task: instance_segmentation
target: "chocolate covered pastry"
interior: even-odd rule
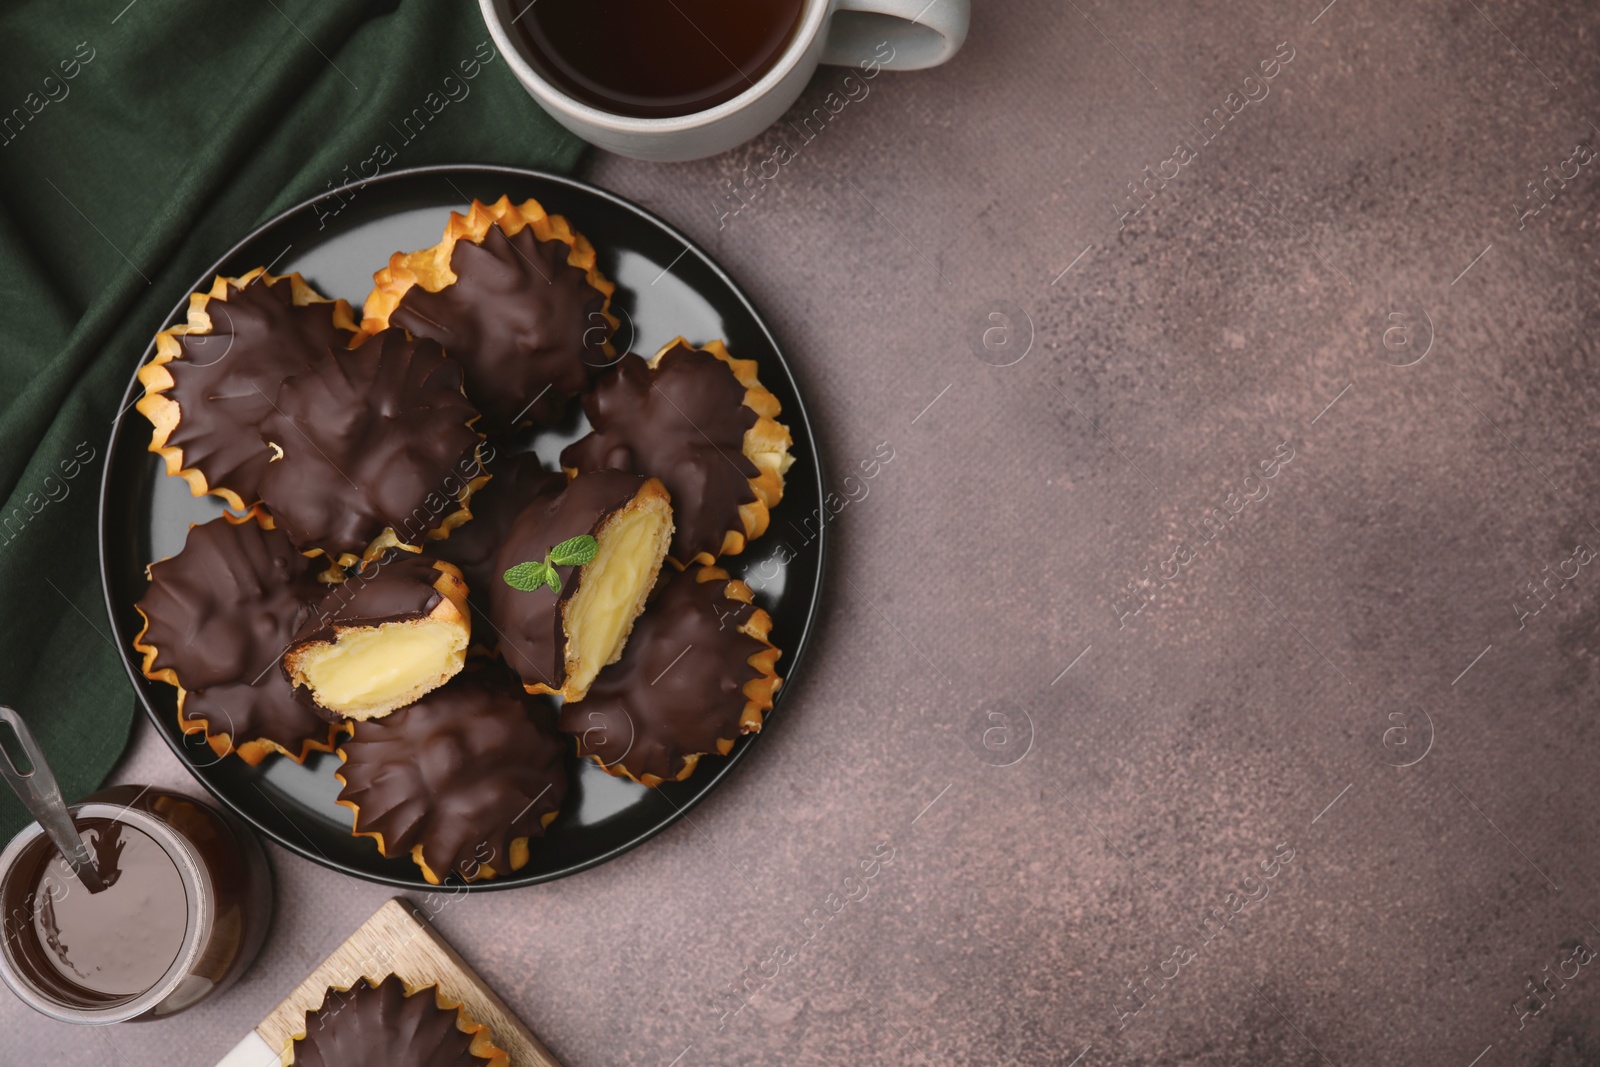
[[[571,701],[580,700],[600,668],[616,660],[658,574],[672,536],[673,524],[669,495],[659,480],[612,470],[578,475],[554,500],[536,502],[517,515],[495,562],[503,576],[490,587],[490,613],[502,657],[519,675],[530,693],[556,693]],[[547,570],[556,586],[544,584],[526,591],[507,583],[507,572],[526,564],[541,565],[557,547],[586,536],[592,538],[592,559],[579,565],[556,564]]]
[[[365,303],[363,329],[371,333],[394,325],[439,343],[464,366],[467,394],[484,414],[483,431],[499,435],[528,424],[545,425],[557,420],[573,396],[587,387],[595,373],[615,359],[610,339],[618,323],[608,310],[615,286],[597,271],[595,249],[560,216],[549,216],[534,199],[514,205],[505,197],[488,206],[475,200],[466,216],[452,212],[441,243],[410,254],[394,253],[388,266],[374,274],[375,288]]]
[[[354,834],[374,837],[385,856],[411,855],[430,884],[455,871],[470,882],[514,871],[528,862],[528,838],[542,836],[566,796],[568,782],[562,742],[554,727],[552,710],[522,689],[515,676],[500,663],[471,666],[446,685],[382,719],[354,724],[352,736],[339,746],[344,763],[336,774],[343,785],[338,802],[354,811]]]
[[[246,763],[254,765],[276,750],[301,763],[312,750],[330,751],[334,728],[297,699],[280,667],[280,658],[327,588],[314,580],[314,567],[257,507],[241,517],[226,515],[190,529],[182,552],[149,566],[150,588],[136,606],[145,623],[133,644],[143,655],[143,674],[178,687],[179,726],[185,734],[201,732],[219,757],[235,750]]]
[[[155,356],[137,374],[146,391],[135,407],[154,424],[150,449],[163,457],[167,473],[185,478],[194,495],[215,494],[238,512],[260,499],[260,481],[272,454],[260,437],[261,423],[271,412],[280,383],[329,351],[346,349],[355,336],[355,323],[348,303],[319,296],[296,274],[276,278],[259,268],[234,279],[218,277],[209,291],[191,294],[186,323],[157,333]]]
[[[314,615],[303,624],[283,658],[283,670],[292,685],[336,722],[380,718],[446,683],[462,669],[471,635],[466,586],[458,569],[449,563],[396,550],[368,563],[327,589]]]
[[[301,550],[322,552],[346,568],[396,546],[411,550],[466,519],[469,497],[487,479],[476,454],[482,438],[472,427],[478,413],[461,391],[461,367],[430,340],[413,340],[398,328],[375,334],[350,351],[323,358],[279,386],[274,412],[263,421],[263,435],[276,455],[261,478],[261,495],[278,524]]]
[[[759,536],[768,528],[769,510],[781,501],[784,475],[794,460],[788,450],[792,440],[788,429],[774,420],[780,409],[777,399],[759,383],[754,360],[734,360],[720,340],[696,349],[680,338],[662,348],[648,363],[638,355],[626,354],[582,399],[593,432],[565,448],[560,461],[569,474],[612,468],[660,478],[672,496],[676,530],[669,556],[678,564],[713,563],[719,555],[742,553],[747,541]]]
[[[291,1038],[282,1063],[296,1067],[509,1067],[509,1055],[494,1044],[487,1027],[471,1018],[461,1004],[448,1000],[434,984],[410,989],[392,973],[376,984],[364,977],[347,989],[329,988],[318,1010],[306,1012],[303,1029]]]
[[[767,612],[753,606],[751,589],[716,567],[699,567],[672,574],[639,619],[619,661],[601,671],[582,702],[562,706],[560,729],[575,736],[579,754],[593,759],[613,775],[628,777],[649,786],[689,777],[704,753],[728,754],[738,736],[760,730],[781,681],[774,669],[781,652],[768,642],[771,620]]]

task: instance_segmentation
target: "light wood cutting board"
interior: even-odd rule
[[[489,1027],[495,1044],[509,1053],[511,1067],[562,1067],[558,1061],[439,935],[401,899],[387,901],[270,1013],[217,1067],[259,1067],[276,1062],[292,1036],[303,1031],[306,1011],[319,1008],[329,988],[348,988],[364,976],[375,983],[389,974],[396,974],[410,987],[436,983],[446,999],[463,1003],[469,1016]]]

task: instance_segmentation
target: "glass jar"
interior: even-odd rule
[[[72,876],[63,857],[35,822],[19,833],[0,854],[0,905],[4,906],[0,977],[23,1001],[44,1014],[62,1021],[93,1024],[161,1018],[183,1010],[230,986],[256,958],[272,916],[272,886],[266,859],[256,838],[211,807],[184,795],[146,787],[118,786],[98,793],[70,809],[109,888],[93,894]]]

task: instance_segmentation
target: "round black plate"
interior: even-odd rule
[[[325,195],[285,212],[242,241],[193,286],[205,290],[215,275],[236,276],[266,263],[275,275],[298,271],[321,294],[348,299],[357,312],[391,253],[427,247],[439,240],[450,209],[464,210],[470,199],[535,198],[551,213],[564,215],[596,245],[602,270],[618,287],[613,306],[622,321],[616,345],[647,355],[680,334],[695,343],[724,337],[735,356],[758,359],[763,382],[780,400],[796,458],[768,534],[722,564],[757,589],[757,603],[773,615],[772,641],[784,652],[778,668],[791,686],[813,621],[820,584],[824,541],[821,466],[800,392],[776,342],[749,301],[709,257],[675,230],[632,203],[570,179],[513,168],[453,166],[400,171]],[[143,390],[134,379],[112,433],[100,500],[100,559],[108,610],[127,668],[144,708],[172,749],[206,788],[260,831],[306,858],[359,877],[401,887],[428,885],[409,858],[384,859],[370,839],[352,837],[350,812],[337,804],[336,756],[316,753],[303,767],[276,755],[253,769],[232,756],[218,760],[198,736],[185,737],[178,728],[174,687],[143,678],[131,643],[141,624],[134,607],[147,585],[145,566],[181,550],[189,525],[211,519],[223,509],[215,497],[193,498],[183,480],[166,476],[160,459],[147,451],[151,426],[131,406]],[[563,809],[543,839],[530,842],[531,861],[516,873],[470,886],[482,890],[528,885],[568,875],[611,859],[663,830],[710,791],[762,734],[742,738],[727,757],[704,757],[691,779],[652,790],[608,775],[590,761],[572,758],[572,786]],[[568,426],[534,437],[530,444],[552,468],[561,447],[588,430],[580,411]],[[168,319],[169,326],[185,320],[187,296]]]

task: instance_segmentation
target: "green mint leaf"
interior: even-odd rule
[[[582,534],[562,542],[554,547],[549,554],[549,562],[556,566],[582,566],[592,561],[597,553],[597,541],[592,535]]]
[[[505,571],[502,577],[506,584],[519,591],[530,592],[536,590],[546,583],[553,573],[545,563],[540,561],[529,561],[517,565]]]
[[[559,593],[561,588],[561,581],[554,568],[547,568],[545,578],[545,582],[552,591]]]

